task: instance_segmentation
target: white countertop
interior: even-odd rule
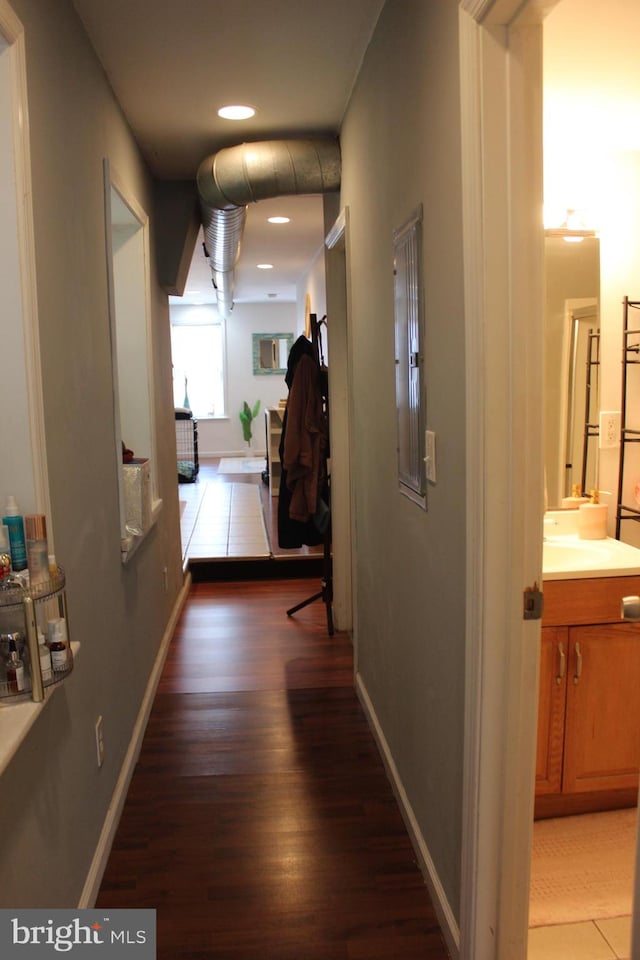
[[[553,580],[640,575],[640,550],[634,547],[610,537],[596,540],[581,539],[576,534],[570,535],[546,536],[543,545],[543,580]]]

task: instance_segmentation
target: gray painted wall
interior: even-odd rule
[[[349,208],[350,228],[351,296],[356,522],[357,643],[359,673],[373,705],[453,913],[459,918],[464,693],[465,491],[464,353],[458,32],[458,13],[456,0],[387,0],[346,114],[341,139],[343,161],[342,206]],[[392,235],[421,201],[424,205],[424,243],[427,421],[437,435],[437,484],[429,487],[427,513],[398,493],[396,465]]]
[[[67,571],[69,615],[72,637],[82,644],[74,672],[52,699],[1,779],[0,822],[13,825],[0,846],[0,903],[4,906],[72,906],[78,903],[157,650],[182,582],[167,300],[156,283],[151,230],[151,279],[158,492],[164,504],[157,526],[125,569],[120,562],[117,474],[115,463],[103,196],[103,157],[108,157],[123,186],[152,217],[152,185],[129,130],[69,0],[11,0],[25,27],[39,314],[48,463],[57,559]],[[98,713],[104,717],[105,765],[98,770],[95,757],[94,724]],[[163,592],[163,566],[168,567],[168,593]]]

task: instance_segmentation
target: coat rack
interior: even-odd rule
[[[286,613],[290,617],[300,610],[319,599],[325,604],[328,634],[333,637],[334,629],[332,610],[333,591],[332,578],[330,477],[327,468],[329,460],[329,426],[328,371],[324,361],[321,326],[326,324],[326,316],[318,322],[316,314],[310,314],[311,334],[311,354],[317,363],[320,374],[320,387],[322,402],[323,419],[326,426],[326,444],[323,454],[323,478],[322,498],[327,511],[324,522],[321,542],[323,546],[323,571],[320,590],[305,600],[288,609]],[[283,438],[281,442],[281,461],[286,427],[286,413],[283,428]],[[302,345],[308,350],[308,342],[301,338]],[[314,543],[320,542],[315,538]],[[290,389],[292,383],[288,383]]]

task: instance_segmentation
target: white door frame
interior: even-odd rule
[[[43,395],[35,266],[36,261],[31,166],[25,35],[24,28],[8,0],[0,0],[0,43],[7,45],[2,55],[8,57],[11,82],[11,108],[13,116],[13,134],[12,141],[16,198],[17,250],[20,267],[20,317],[14,317],[12,322],[21,321],[23,334],[26,397],[20,399],[29,428],[30,455],[29,459],[30,475],[25,475],[23,495],[27,493],[36,511],[46,514],[51,524],[51,516],[45,436]],[[53,551],[53,527],[48,526],[49,546]],[[13,358],[17,362],[22,362],[22,358]]]
[[[523,620],[523,591],[541,581],[543,490],[542,398],[543,246],[542,200],[542,3],[537,0],[522,5],[518,0],[460,0],[462,142],[465,278],[467,421],[467,632],[464,802],[460,956],[466,960],[522,960],[526,957],[539,659],[539,620]]]
[[[325,251],[328,325],[330,352],[329,371],[331,459],[333,583],[333,614],[337,630],[352,631],[354,640],[357,636],[353,599],[355,572],[354,492],[351,481],[351,460],[353,447],[351,406],[352,360],[349,292],[349,210],[343,208],[325,238]],[[357,663],[357,652],[353,663]]]

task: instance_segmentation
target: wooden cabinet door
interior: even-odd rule
[[[541,648],[536,765],[536,795],[561,792],[563,755],[569,631],[567,627],[543,627],[541,631]]]
[[[563,783],[563,792],[580,792],[637,787],[640,762],[640,624],[620,623],[607,625],[575,627],[569,628],[569,649]]]

